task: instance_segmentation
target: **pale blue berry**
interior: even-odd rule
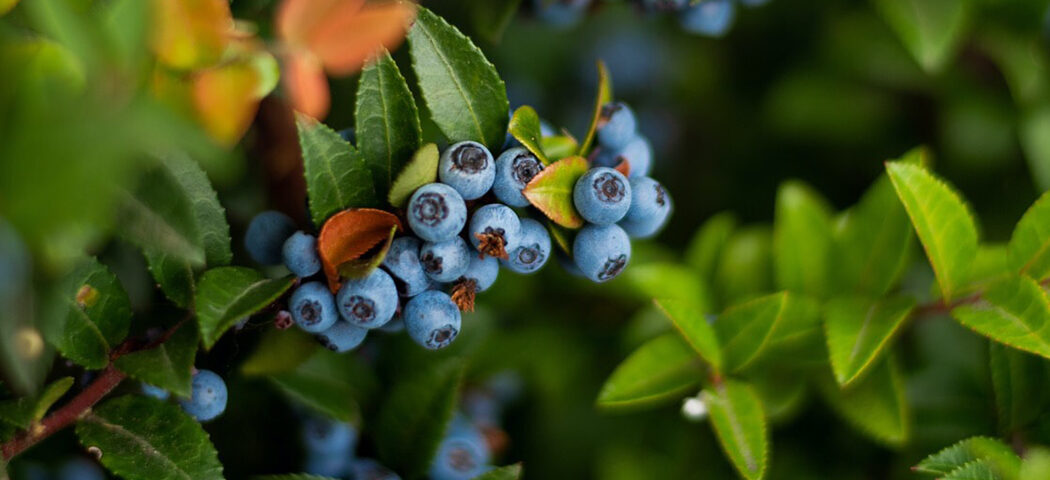
[[[637,128],[636,120],[632,111],[627,105],[621,102],[612,102],[604,105],[601,110],[598,123],[597,139],[601,147],[616,151],[622,149],[635,137]]]
[[[220,376],[209,370],[197,370],[192,379],[192,392],[190,398],[180,399],[180,405],[189,415],[202,422],[212,420],[224,412],[227,404],[227,391],[226,384]]]
[[[617,151],[609,151],[600,147],[596,152],[594,165],[598,166],[614,168],[618,166],[622,161],[626,160],[630,166],[629,177],[632,178],[639,177],[648,175],[651,169],[652,157],[652,148],[650,143],[643,135],[637,135],[623,148]]]
[[[584,276],[596,282],[603,282],[616,278],[626,267],[631,257],[631,246],[629,238],[622,228],[616,225],[587,225],[578,232],[573,244],[573,255],[576,264]]]
[[[680,23],[686,31],[700,35],[711,37],[721,37],[728,31],[732,24],[735,16],[735,6],[733,0],[705,0],[681,12]]]
[[[461,237],[455,237],[448,241],[436,243],[428,242],[423,245],[420,251],[420,261],[427,276],[435,282],[444,283],[451,282],[461,277],[470,266],[470,258],[476,254]]]
[[[441,291],[431,290],[416,296],[409,300],[405,307],[403,316],[406,328],[410,338],[418,344],[432,350],[444,348],[451,344],[458,335],[461,327],[461,315],[458,308],[448,295]]]
[[[615,223],[625,216],[631,204],[631,190],[628,180],[619,172],[613,169],[605,167],[598,167],[590,170],[578,179],[573,190],[574,205],[581,216],[590,223],[604,225]]]
[[[317,250],[317,239],[312,235],[299,231],[288,238],[284,243],[282,250],[282,258],[285,265],[292,273],[301,278],[312,276],[321,270],[321,262]]]
[[[549,233],[542,223],[530,218],[521,219],[521,238],[516,249],[510,251],[507,259],[500,261],[505,267],[517,273],[524,274],[534,273],[545,265],[551,254],[551,241]]]
[[[368,329],[356,326],[345,320],[339,320],[332,326],[322,332],[317,334],[317,338],[321,345],[330,350],[335,352],[342,353],[352,350],[361,345],[368,333]]]
[[[424,271],[419,256],[422,243],[417,237],[406,236],[395,239],[382,263],[382,265],[394,280],[400,295],[404,297],[412,297],[430,288],[431,283]]]
[[[470,141],[464,141],[453,144],[444,151],[440,158],[438,172],[440,181],[452,187],[461,195],[464,200],[474,200],[486,194],[492,186],[495,175],[495,167],[492,155],[487,148],[478,142]]]
[[[370,329],[380,327],[392,319],[397,309],[398,303],[398,292],[391,276],[381,269],[376,269],[362,279],[349,279],[344,282],[336,296],[336,303],[340,316],[352,325],[362,328]]]
[[[631,178],[632,196],[631,206],[625,218],[618,223],[631,238],[647,238],[656,234],[664,225],[669,216],[672,209],[672,202],[665,188],[657,181],[649,177]]]
[[[519,238],[521,222],[514,211],[505,205],[499,204],[488,204],[477,209],[470,220],[468,235],[473,246],[483,255],[502,257],[517,246]]]
[[[319,333],[331,327],[337,321],[339,317],[333,296],[327,286],[320,282],[315,281],[303,284],[293,293],[289,302],[289,309],[293,319],[302,330],[312,333]]]
[[[544,166],[535,156],[525,148],[519,147],[506,150],[496,159],[496,168],[493,192],[501,202],[514,207],[527,207],[530,203],[522,193],[523,190],[533,178],[543,170]]]
[[[406,214],[411,228],[422,240],[433,242],[441,242],[449,240],[458,235],[465,225],[467,217],[466,207],[462,196],[450,186],[438,183],[431,183],[417,189],[410,198]]]
[[[251,220],[245,235],[245,247],[251,258],[258,263],[266,265],[276,265],[282,262],[282,249],[285,242],[296,230],[295,225],[291,218],[281,212],[273,211],[265,211],[258,214]]]

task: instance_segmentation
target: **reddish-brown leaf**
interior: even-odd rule
[[[330,95],[328,83],[320,61],[307,51],[295,51],[284,55],[284,68],[282,76],[282,83],[292,105],[295,110],[317,119],[322,119],[327,115],[330,105]]]
[[[337,291],[341,283],[339,269],[340,265],[355,260],[389,237],[392,228],[403,229],[400,220],[393,214],[382,210],[366,208],[343,210],[327,220],[322,228],[318,238],[318,249],[329,286],[333,293]]]
[[[194,76],[193,87],[193,100],[200,121],[211,136],[224,145],[234,145],[247,130],[258,108],[259,98],[256,92],[258,84],[262,81],[260,74],[248,59],[224,64],[217,67],[201,71]]]

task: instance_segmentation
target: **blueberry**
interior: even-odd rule
[[[451,282],[461,277],[469,267],[471,257],[476,255],[473,251],[461,237],[455,237],[448,241],[438,243],[428,242],[423,245],[420,251],[420,259],[425,273],[431,280],[441,283]]]
[[[477,142],[471,141],[464,141],[453,144],[442,153],[439,164],[438,173],[441,182],[452,187],[466,200],[474,200],[486,194],[492,186],[495,176],[495,167],[492,155],[486,147]]]
[[[518,147],[506,150],[495,160],[496,168],[493,189],[494,194],[501,202],[514,207],[525,207],[529,205],[529,201],[523,196],[522,191],[526,186],[545,166],[530,152],[526,148]]]
[[[510,252],[509,258],[501,262],[503,266],[517,273],[526,274],[535,272],[544,266],[551,253],[551,241],[549,233],[541,223],[531,218],[521,219],[521,239],[517,248]]]
[[[468,235],[471,242],[478,251],[483,255],[506,258],[508,252],[517,246],[520,233],[520,221],[513,209],[501,204],[490,204],[482,206],[475,211],[470,221]]]
[[[630,168],[629,177],[633,178],[642,176],[646,176],[650,172],[652,160],[652,148],[650,143],[643,135],[636,135],[624,148],[617,151],[613,151],[600,148],[596,151],[594,165],[613,168],[617,166],[624,160],[628,160]]]
[[[325,348],[339,353],[343,353],[354,349],[362,343],[368,333],[368,329],[356,326],[347,321],[339,320],[332,326],[320,333],[316,335],[318,340]]]
[[[598,167],[590,170],[578,179],[573,190],[573,196],[574,204],[580,215],[589,222],[599,225],[606,225],[615,223],[625,216],[631,204],[631,189],[628,181],[622,174],[615,170],[607,167]]]
[[[627,105],[621,102],[614,102],[606,104],[602,107],[598,123],[597,138],[601,147],[616,151],[625,147],[636,135],[636,120],[632,111]]]
[[[273,265],[280,264],[282,260],[282,250],[284,242],[296,231],[295,225],[291,218],[280,212],[270,210],[259,213],[251,220],[245,235],[245,247],[250,256],[255,262],[266,265]]]
[[[499,268],[499,261],[493,257],[489,257],[471,256],[470,266],[460,279],[460,281],[469,281],[474,282],[475,292],[479,293],[484,291],[491,287],[497,279]]]
[[[167,400],[170,396],[170,392],[164,389],[145,383],[140,383],[140,390],[142,391],[143,395],[161,400]]]
[[[456,236],[463,228],[466,222],[466,207],[462,196],[450,186],[438,183],[431,183],[416,190],[410,199],[407,211],[408,223],[417,236],[426,241],[435,242],[441,242],[449,240]]]
[[[461,315],[459,310],[448,295],[440,291],[432,290],[423,293],[409,300],[405,307],[403,316],[406,328],[410,338],[420,345],[433,350],[444,348],[451,344],[458,334],[461,326]]]
[[[497,427],[502,413],[502,407],[493,393],[486,390],[474,389],[463,392],[461,402],[463,411],[470,419],[474,424]]]
[[[207,421],[213,419],[222,414],[226,407],[227,401],[227,391],[226,384],[220,376],[209,370],[198,370],[193,376],[191,397],[180,400],[180,404],[187,413],[199,421]]]
[[[11,477],[12,480],[52,480],[52,476],[50,472],[44,465],[34,462],[23,461],[17,464],[18,468],[13,470]]]
[[[360,458],[352,460],[350,468],[351,472],[350,478],[353,480],[400,480],[400,478],[396,473],[374,460],[366,458]]]
[[[584,276],[596,282],[603,282],[613,279],[625,269],[631,256],[631,246],[629,238],[622,228],[616,225],[587,225],[578,232],[573,244],[573,254],[577,265]]]
[[[412,297],[430,288],[431,284],[423,269],[419,256],[422,242],[417,238],[408,236],[398,238],[393,241],[387,255],[383,260],[382,265],[394,280],[400,295],[406,297]]]
[[[282,250],[282,256],[285,266],[298,277],[302,278],[311,276],[317,273],[321,268],[321,262],[318,255],[317,248],[317,239],[313,235],[307,234],[301,231],[297,231],[284,242]]]
[[[591,0],[533,0],[533,4],[538,18],[549,25],[562,28],[569,27],[579,22],[584,12],[591,2]]]
[[[289,302],[289,309],[295,322],[302,330],[312,333],[319,333],[331,327],[339,317],[333,296],[326,285],[320,282],[315,281],[303,284],[293,293]]]
[[[349,473],[353,459],[352,455],[348,454],[327,454],[307,453],[306,460],[303,470],[308,474],[326,477],[343,477]]]
[[[368,276],[358,279],[353,279],[345,281],[336,296],[336,302],[340,316],[354,326],[370,329],[382,326],[392,318],[396,312],[398,304],[398,292],[391,276],[381,269],[375,269]]]
[[[441,442],[430,469],[430,479],[435,480],[469,480],[484,472],[490,459],[490,452],[484,437],[475,427],[453,429]]]
[[[680,23],[686,31],[697,34],[712,37],[720,37],[728,31],[734,19],[735,13],[735,7],[732,0],[706,0],[692,6],[681,14]]]
[[[301,430],[301,437],[307,452],[317,454],[342,454],[349,457],[355,449],[357,440],[357,430],[348,423],[336,421],[328,418],[310,417],[303,422]]]
[[[342,139],[352,144],[356,143],[356,134],[354,128],[346,128],[338,131],[338,133]]]
[[[105,480],[106,476],[102,469],[96,463],[84,458],[76,458],[64,462],[59,469],[55,479],[60,480]]]
[[[648,177],[640,177],[630,179],[632,190],[632,199],[631,206],[627,214],[619,224],[631,238],[645,238],[653,236],[665,224],[672,208],[672,202],[666,190],[659,182]]]

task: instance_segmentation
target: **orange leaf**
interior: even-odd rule
[[[358,258],[390,236],[392,227],[403,228],[397,216],[382,210],[365,208],[342,210],[327,220],[322,228],[318,238],[318,249],[329,286],[333,293],[337,291],[341,283],[338,269],[340,265]]]
[[[284,68],[282,76],[282,81],[289,98],[294,109],[313,118],[322,119],[327,115],[330,105],[330,95],[328,83],[321,65],[317,58],[305,51],[288,53],[284,59]]]
[[[193,98],[198,117],[209,134],[223,145],[233,145],[244,135],[256,113],[259,102],[257,90],[262,77],[250,59],[220,65],[220,66],[202,71],[194,76]]]
[[[228,35],[233,28],[234,23],[227,0],[153,0],[152,47],[161,62],[171,68],[183,70],[192,70],[209,66],[218,61],[225,50]]]
[[[352,15],[364,6],[365,0],[284,0],[276,12],[275,24],[279,37],[284,41],[295,44],[305,45],[310,34],[326,17],[336,11],[344,15]]]

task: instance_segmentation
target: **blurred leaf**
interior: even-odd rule
[[[470,12],[472,20],[472,26],[479,36],[490,43],[499,43],[503,33],[514,17],[522,0],[490,0],[485,2],[477,2],[470,5]]]
[[[0,15],[5,14],[12,9],[18,4],[19,0],[0,0]]]
[[[532,106],[525,105],[515,110],[508,126],[508,132],[532,153],[546,166],[551,164],[551,160],[547,157],[542,144],[541,123],[538,115]]]
[[[110,400],[92,409],[76,423],[76,434],[85,448],[98,448],[102,453],[101,462],[111,471],[127,480],[221,480],[223,467],[219,462],[215,449],[201,425],[177,406],[144,396],[130,395]]]
[[[1024,350],[1050,359],[1050,333],[1044,328],[1050,321],[1050,303],[1045,292],[1037,282],[1027,277],[1014,276],[1004,278],[990,284],[979,299],[971,303],[962,304],[950,312],[959,322],[980,334],[1011,347]]]
[[[996,342],[990,342],[989,358],[992,381],[1001,431],[1007,433],[1019,431],[1038,418],[1046,401],[1045,389],[1043,388],[1045,375],[1045,359],[1007,347]]]
[[[685,262],[690,266],[696,269],[705,280],[712,281],[720,258],[738,222],[734,214],[727,212],[723,212],[712,216],[706,220],[693,237],[685,254]]]
[[[217,62],[224,51],[233,25],[233,21],[228,2],[224,0],[151,0],[154,8],[151,43],[154,51],[160,61],[170,68],[181,70],[193,70],[209,66]]]
[[[1009,244],[1010,263],[1014,270],[1038,280],[1042,280],[1050,274],[1050,191],[1042,195],[1025,213],[1014,229]]]
[[[30,22],[37,30],[55,40],[71,52],[78,58],[89,71],[97,70],[102,67],[105,59],[101,35],[91,16],[85,15],[74,7],[73,3],[66,0],[38,0],[31,2],[26,2],[21,10],[25,11]]]
[[[808,299],[789,292],[781,292],[762,297],[730,307],[721,314],[714,325],[722,344],[726,372],[738,372],[750,367],[765,356],[795,345],[819,334],[820,328],[819,305]]]
[[[769,441],[766,423],[761,402],[751,386],[746,383],[734,380],[728,380],[721,384],[703,390],[701,396],[710,413],[711,424],[723,449],[740,475],[749,480],[763,479],[766,471]]]
[[[589,168],[589,163],[582,157],[576,156],[562,159],[549,165],[537,174],[529,183],[522,192],[529,202],[555,223],[564,227],[575,229],[583,226],[584,222],[576,210],[573,198],[573,190],[577,181]]]
[[[300,51],[286,52],[282,59],[282,71],[281,80],[285,91],[288,95],[292,108],[298,113],[310,118],[321,119],[327,117],[331,104],[331,96],[327,78],[319,59],[307,52]]]
[[[362,71],[358,85],[355,114],[355,130],[357,137],[357,147],[371,171],[377,196],[386,197],[393,184],[420,146],[422,134],[417,109],[412,95],[394,60],[384,51]]]
[[[92,258],[83,262],[63,279],[51,306],[53,313],[47,315],[43,329],[44,337],[68,359],[89,369],[101,369],[109,363],[109,351],[127,335],[130,324],[131,314],[129,299],[118,278],[105,266]]]
[[[318,251],[331,292],[336,292],[341,284],[339,269],[341,265],[359,258],[391,235],[391,229],[402,229],[400,219],[392,213],[377,209],[360,208],[341,211],[325,222],[318,236]]]
[[[962,40],[970,16],[971,4],[970,0],[874,0],[875,7],[895,32],[919,64],[928,72],[935,73],[941,71],[954,55]]]
[[[1036,185],[1041,190],[1050,190],[1050,139],[1045,132],[1050,131],[1050,103],[1044,102],[1035,108],[1023,115],[1020,121],[1019,132],[1023,150]]]
[[[99,15],[102,26],[102,30],[108,40],[107,45],[114,54],[114,59],[119,61],[124,71],[135,72],[143,66],[149,52],[148,37],[151,30],[150,25],[154,6],[152,2],[137,0],[116,0],[98,6],[100,7]]]
[[[1038,480],[1050,478],[1050,451],[1042,447],[1034,447],[1025,452],[1024,460],[1020,468],[1018,480]]]
[[[706,283],[694,272],[678,264],[666,262],[656,262],[633,265],[624,272],[624,277],[637,292],[647,301],[653,299],[670,299],[687,301],[700,313],[711,313],[714,309],[710,293]]]
[[[439,161],[439,154],[436,145],[432,143],[428,143],[415,152],[411,160],[399,173],[389,191],[388,198],[390,204],[396,208],[404,208],[412,194],[421,186],[437,181],[437,173]]]
[[[694,350],[675,333],[668,333],[648,341],[636,350],[621,363],[605,382],[596,401],[597,407],[605,409],[615,409],[642,408],[676,399],[686,394],[699,384],[704,374],[702,364]]]
[[[845,420],[876,441],[892,446],[901,446],[907,442],[910,434],[910,415],[899,368],[891,356],[873,367],[869,373],[848,387],[840,389],[832,380],[817,383],[827,403]]]
[[[798,381],[796,377],[788,372],[781,371],[776,368],[772,368],[748,379],[761,401],[765,415],[770,423],[789,422],[807,404],[808,396],[807,383]]]
[[[121,371],[135,379],[171,392],[178,396],[189,397],[192,392],[191,386],[193,365],[198,348],[199,332],[196,324],[191,321],[184,321],[168,340],[153,348],[124,355],[115,360],[114,365]]]
[[[596,134],[599,120],[601,115],[602,107],[606,104],[613,101],[612,81],[608,70],[605,64],[602,60],[597,60],[598,80],[598,84],[590,122],[587,132],[577,154],[581,156],[588,155]]]
[[[363,256],[343,263],[338,266],[338,271],[341,277],[352,279],[360,279],[366,277],[378,268],[384,260],[388,253],[399,227],[395,225],[390,227],[388,236],[379,246],[375,253],[369,256]]]
[[[373,186],[373,181],[367,164],[362,155],[330,128],[298,113],[296,119],[305,172],[311,214],[314,224],[318,226],[323,225],[328,217],[341,210],[378,205],[379,201]]]
[[[210,187],[196,182],[201,179],[187,167],[179,167],[173,162],[173,168],[155,167],[144,174],[133,194],[125,195],[123,210],[120,224],[125,237],[143,249],[147,256],[164,257],[160,260],[185,262],[192,267],[204,266],[206,259],[203,243],[203,237],[194,208],[194,201],[206,202]],[[213,205],[201,205],[202,209],[213,207]],[[208,227],[215,227],[209,223]]]
[[[252,123],[262,97],[258,93],[265,80],[254,59],[249,57],[226,61],[213,67],[195,72],[192,81],[192,97],[197,116],[205,129],[216,141],[223,145],[232,147],[241,139]],[[264,52],[260,55],[270,55]]]
[[[976,289],[1005,275],[1010,275],[1014,273],[1009,259],[1010,253],[1007,245],[1001,244],[979,244],[977,254],[972,260],[970,270],[971,284],[970,288]]]
[[[690,346],[714,369],[715,373],[720,373],[723,364],[721,347],[714,329],[708,321],[703,311],[698,309],[695,303],[685,300],[677,299],[663,299],[657,298],[654,303],[667,317]]]
[[[216,343],[223,333],[239,321],[270,305],[294,284],[295,278],[291,276],[279,279],[267,279],[255,270],[244,267],[220,267],[206,271],[201,277],[196,304],[196,315],[200,328],[202,344],[209,350]]]
[[[549,160],[556,161],[574,155],[578,147],[578,141],[570,135],[557,135],[553,136],[547,136],[540,139],[540,146]]]
[[[473,480],[518,480],[522,474],[522,466],[521,462],[516,464],[494,468],[483,474],[475,477]]]
[[[309,358],[319,350],[320,346],[314,337],[298,329],[279,330],[275,329],[267,329],[260,340],[255,350],[240,366],[241,373],[246,376],[272,375],[293,370]]]
[[[715,273],[715,278],[711,285],[718,288],[723,305],[745,299],[753,298],[759,294],[771,290],[773,273],[772,262],[772,235],[766,227],[750,227],[735,231],[730,237],[724,248]]]
[[[435,124],[450,141],[475,140],[485,145],[491,150],[496,151],[504,144],[509,105],[504,83],[493,66],[470,40],[447,22],[425,8],[420,7],[416,21],[408,36],[411,54],[420,89]]]
[[[985,460],[991,463],[1014,473],[1008,478],[1016,478],[1017,472],[1020,465],[1020,460],[1010,448],[1000,440],[987,437],[970,437],[927,457],[912,469],[918,472],[934,475],[947,475],[960,468],[972,462]]]
[[[360,360],[351,355],[343,355],[323,349],[315,349],[315,354],[292,370],[273,375],[269,378],[284,394],[297,403],[305,406],[318,413],[337,420],[357,424],[361,421],[359,404],[371,395],[375,381],[371,372],[357,364]]]
[[[968,279],[971,262],[977,252],[977,230],[967,206],[954,190],[920,166],[898,162],[888,162],[887,171],[901,201],[907,211],[937,277],[941,292],[946,302],[952,300]]]
[[[775,272],[778,286],[783,289],[805,294],[820,295],[826,292],[828,288],[829,256],[831,240],[830,208],[824,199],[806,185],[795,182],[787,182],[780,187],[777,196],[773,246]]]
[[[33,423],[42,419],[53,404],[61,398],[72,386],[74,382],[73,377],[63,377],[49,384],[38,394],[31,397],[22,397],[17,399],[0,402],[0,424],[6,423],[19,429],[28,429]]]
[[[879,362],[916,304],[912,298],[899,296],[873,300],[861,297],[832,298],[824,307],[825,327],[830,360],[836,381],[845,388],[859,379]]]

